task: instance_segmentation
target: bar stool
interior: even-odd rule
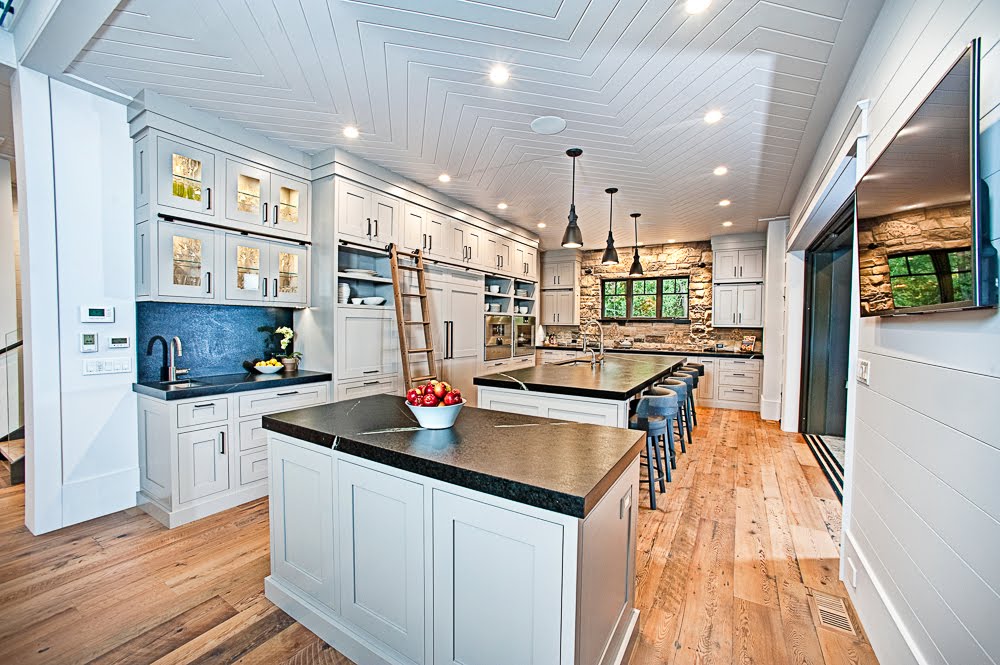
[[[657,415],[666,418],[666,430],[665,435],[662,439],[665,455],[670,463],[667,469],[667,480],[672,481],[670,469],[677,469],[677,457],[674,444],[674,427],[680,424],[680,407],[683,402],[681,395],[675,390],[657,385],[648,389],[646,394],[651,397],[664,398],[668,401],[657,400],[652,408],[657,409]],[[682,447],[684,446],[683,437],[680,436]]]
[[[685,401],[685,411],[684,415],[686,420],[688,443],[692,445],[693,441],[692,432],[694,428],[692,411],[693,399],[693,395],[696,373],[692,373],[681,371],[677,371],[672,374],[670,378],[682,381],[686,384],[688,388]]]
[[[669,465],[665,470],[658,442],[659,437],[665,436],[668,422],[666,417],[658,414],[665,411],[669,411],[671,405],[668,396],[651,396],[640,399],[635,415],[631,416],[629,420],[629,429],[646,431],[646,460],[648,480],[639,482],[648,482],[650,489],[650,509],[656,509],[656,484],[659,484],[661,493],[666,491],[664,480],[670,480]]]
[[[697,369],[699,376],[704,376],[705,372],[705,364],[698,362],[687,362],[684,367],[691,367]]]
[[[687,363],[686,365],[682,366],[679,371],[690,373],[694,376],[694,389],[691,396],[691,407],[694,425],[698,425],[695,397],[703,372],[700,372],[696,366]]]
[[[667,378],[658,383],[654,388],[671,390],[677,395],[678,401],[678,414],[676,422],[682,453],[686,453],[685,431],[689,429],[690,417],[688,413],[688,406],[687,397],[689,390],[688,384],[681,379]],[[690,431],[687,436],[690,437]]]

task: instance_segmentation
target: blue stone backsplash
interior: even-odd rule
[[[157,341],[151,356],[146,355],[150,338],[159,335],[168,340],[175,336],[180,337],[183,347],[183,356],[176,360],[177,368],[190,368],[191,377],[238,373],[243,372],[242,361],[258,358],[268,358],[279,351],[277,339],[257,330],[264,325],[271,329],[282,326],[292,326],[292,309],[247,306],[188,304],[183,303],[140,302],[137,306],[137,328],[136,333],[137,373],[139,382],[160,380],[160,369],[163,363],[163,345]]]

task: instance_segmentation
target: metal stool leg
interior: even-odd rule
[[[661,457],[660,447],[656,440],[657,436],[655,435],[647,435],[647,450],[651,445],[655,453],[657,469],[659,472],[658,480],[661,492],[665,492],[666,488],[664,480],[663,467],[663,461]]]
[[[654,473],[653,472],[653,452],[652,452],[648,437],[647,436],[646,448],[647,466],[647,470],[649,481],[650,505],[651,509],[655,510],[656,508],[655,490],[654,483],[656,482]]]

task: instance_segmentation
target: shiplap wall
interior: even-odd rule
[[[1000,664],[1000,512],[1000,416],[1000,315],[994,310],[861,321],[858,356],[871,362],[871,385],[858,387],[853,470],[844,552],[850,565],[858,566],[858,585],[850,591],[882,665],[900,663]],[[870,159],[875,158],[973,37],[982,37],[981,137],[983,174],[993,193],[990,204],[995,247],[1000,241],[1000,0],[887,0],[853,72],[793,213],[793,225],[811,205],[806,193],[827,176],[822,170],[858,100],[870,99]]]

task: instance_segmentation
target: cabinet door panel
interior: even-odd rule
[[[178,450],[178,463],[179,497],[180,502],[187,502],[229,489],[230,484],[228,455],[229,449],[228,426],[219,427],[182,433],[177,436]]]
[[[270,242],[240,235],[226,234],[226,254],[225,258],[226,276],[226,289],[225,296],[227,300],[251,301],[262,302],[266,293],[270,296],[271,291],[267,282],[270,272]]]
[[[525,277],[527,273],[526,247],[518,243],[514,245],[514,255],[513,259],[512,272],[519,277]]]
[[[454,358],[476,358],[481,354],[480,327],[481,318],[473,315],[481,310],[482,297],[481,292],[474,287],[462,286],[451,286],[449,298],[449,318],[452,322],[451,329],[450,356]],[[471,389],[471,384],[462,387]]]
[[[738,303],[737,294],[739,289],[734,285],[718,285],[713,290],[713,327],[732,327],[737,325]]]
[[[272,227],[288,233],[304,236],[309,234],[309,184],[282,174],[274,173],[271,179],[270,203],[271,208],[269,220]]]
[[[473,265],[483,265],[484,257],[484,248],[486,231],[473,226],[468,226],[466,234],[467,242],[469,249],[468,262]]]
[[[166,222],[159,222],[157,256],[158,265],[158,293],[162,296],[174,296],[208,300],[216,299],[217,283],[217,273],[215,267],[215,233],[210,230]]]
[[[280,243],[271,243],[271,255],[269,277],[271,281],[270,287],[267,292],[269,301],[291,305],[305,305],[308,301],[308,282],[309,272],[307,248],[299,245],[288,245]]]
[[[481,265],[488,268],[500,269],[500,244],[498,236],[489,233],[486,237],[486,241],[485,245],[486,249]]]
[[[225,195],[225,216],[228,220],[242,224],[264,227],[271,222],[269,205],[271,186],[271,173],[263,169],[233,160],[226,159]]]
[[[764,250],[759,248],[758,249],[738,250],[738,277],[744,279],[763,279],[764,265]]]
[[[738,286],[738,305],[737,324],[746,327],[762,327],[762,309],[763,287],[759,284],[749,284]]]
[[[373,395],[382,394],[397,394],[399,391],[399,379],[395,377],[390,378],[385,378],[347,382],[339,382],[337,386],[336,397],[336,401],[340,401]]]
[[[161,137],[157,137],[157,204],[186,211],[204,218],[214,218],[218,207],[215,188],[215,154],[209,150]]]
[[[414,251],[420,249],[426,249],[427,243],[424,228],[424,222],[426,215],[426,211],[416,206],[410,205],[405,206],[400,244],[406,249],[410,251]]]
[[[437,213],[427,213],[424,219],[424,232],[427,238],[426,254],[443,258],[447,257],[449,252],[448,219]]]
[[[363,187],[344,181],[338,181],[337,186],[339,199],[336,213],[338,232],[342,235],[348,236],[358,240],[369,240],[372,192]]]
[[[402,206],[398,199],[382,194],[376,193],[372,202],[372,238],[387,244],[396,241]]]
[[[349,379],[397,373],[398,369],[398,358],[390,354],[386,339],[391,336],[395,341],[394,320],[383,311],[375,310],[369,313],[363,310],[351,310],[340,308],[337,313],[338,321],[337,331],[342,342],[336,345],[337,351],[337,379]]]
[[[335,491],[333,487],[333,464],[331,456],[273,439],[270,446],[269,483],[271,533],[271,563],[273,574],[289,582],[324,605],[337,610],[337,601],[335,579],[335,556],[333,543]]]
[[[436,665],[486,665],[496,663],[560,663],[560,646],[562,567],[562,526],[440,491],[433,490],[434,656]]]
[[[716,388],[717,364],[715,358],[699,358],[699,362],[703,363],[705,371],[704,375],[700,377],[698,387],[695,393],[696,399],[704,401],[714,400],[716,397]]]
[[[739,260],[739,252],[736,250],[724,250],[714,252],[713,279],[716,281],[724,281],[728,279],[738,278]]]
[[[502,272],[516,272],[516,267],[512,264],[513,252],[512,241],[502,238],[498,238],[497,245],[497,250],[499,257],[499,267]]]
[[[421,485],[340,460],[338,464],[338,481],[340,514],[341,610],[344,618],[416,662],[423,662],[424,640],[424,556],[423,489]]]
[[[538,266],[537,251],[533,248],[526,248],[525,253],[525,260],[528,265],[527,267],[526,278],[533,280],[538,280]]]

